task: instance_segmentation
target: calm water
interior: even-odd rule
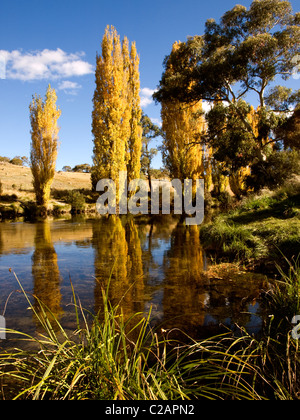
[[[5,316],[8,328],[31,332],[35,329],[36,321],[23,295],[18,291],[19,286],[9,268],[15,271],[25,290],[32,294],[32,303],[37,304],[34,296],[38,296],[60,320],[64,328],[72,330],[76,328],[70,278],[83,307],[94,313],[101,310],[102,299],[101,290],[111,276],[109,295],[112,303],[121,302],[124,313],[129,315],[136,312],[146,312],[152,307],[153,324],[160,324],[166,329],[177,327],[197,338],[212,330],[220,324],[231,326],[236,323],[254,332],[259,331],[261,323],[261,310],[258,298],[267,281],[265,276],[247,273],[238,274],[210,265],[200,244],[198,226],[185,227],[171,217],[160,218],[155,224],[145,220],[121,219],[113,216],[108,219],[91,219],[49,220],[37,223],[0,223],[0,315],[5,310]]]

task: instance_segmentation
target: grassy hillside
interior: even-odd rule
[[[0,211],[3,215],[13,213],[22,213],[24,204],[31,202],[35,200],[35,196],[32,183],[32,176],[30,168],[11,164],[9,163],[0,163],[0,181],[2,185],[2,193],[0,199]],[[66,203],[64,199],[67,192],[74,190],[91,190],[90,174],[86,173],[62,172],[56,172],[52,186],[51,202],[49,204],[50,209],[55,207],[53,206],[66,206]]]

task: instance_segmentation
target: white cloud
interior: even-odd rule
[[[160,119],[156,118],[150,118],[153,123],[157,125],[161,128],[162,126],[162,121]]]
[[[78,52],[69,54],[58,48],[55,50],[45,49],[41,51],[23,52],[19,50],[10,51],[0,50],[0,55],[5,59],[6,69],[6,78],[27,81],[47,79],[60,79],[73,76],[82,76],[93,72],[93,66],[86,61],[83,60],[84,52]]]
[[[145,108],[146,107],[152,103],[153,101],[152,95],[155,93],[155,90],[145,87],[140,90],[141,103],[141,107]]]
[[[82,88],[82,86],[76,82],[66,80],[61,82],[60,82],[58,86],[58,89],[63,91],[67,94],[72,95],[77,95],[78,91],[78,90]]]

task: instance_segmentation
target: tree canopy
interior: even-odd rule
[[[94,154],[93,159],[94,163],[91,176],[94,189],[99,179],[108,178],[116,181],[120,171],[127,171],[129,180],[137,178],[140,173],[140,160],[142,144],[142,128],[140,124],[141,116],[140,98],[139,59],[134,42],[129,49],[129,42],[126,37],[121,41],[115,28],[107,26],[102,41],[102,54],[96,57],[96,70],[95,74],[96,84],[93,100],[92,125],[92,131],[94,138]]]
[[[58,120],[61,114],[60,109],[56,106],[57,96],[55,90],[49,85],[44,100],[39,96],[35,95],[32,100],[29,107],[30,111],[31,133],[32,140],[31,145],[30,164],[33,177],[33,184],[35,190],[37,205],[46,205],[50,197],[50,189],[55,174],[55,170],[58,147],[58,132],[59,134]]]
[[[300,91],[294,91],[284,86],[273,86],[280,77],[284,81],[295,75],[295,59],[300,58],[300,13],[293,13],[292,7],[289,1],[279,0],[254,0],[249,9],[239,4],[222,16],[219,23],[211,19],[206,22],[204,35],[189,37],[187,41],[179,44],[164,61],[165,68],[158,90],[154,95],[154,99],[162,104],[168,101],[179,101],[185,103],[192,103],[202,100],[209,101],[213,106],[207,117],[208,127],[206,142],[214,148],[214,155],[217,160],[230,162],[237,169],[250,164],[257,160],[265,160],[271,145],[284,140],[289,145],[294,144],[296,140],[290,138],[290,126],[297,124],[297,113],[291,118],[291,110],[299,103]],[[256,109],[255,116],[246,101],[250,94]]]

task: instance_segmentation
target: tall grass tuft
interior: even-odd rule
[[[237,260],[248,260],[255,257],[263,252],[259,241],[248,228],[241,225],[236,225],[230,220],[220,215],[215,219],[213,223],[201,226],[201,235],[200,235],[202,243],[206,250],[216,252],[219,256]]]
[[[0,357],[1,399],[28,399],[32,400],[53,399],[72,399],[79,400],[90,399],[147,400],[208,399],[261,399],[252,386],[252,382],[259,374],[249,362],[249,356],[246,351],[240,351],[240,338],[236,340],[231,334],[219,336],[199,343],[188,338],[190,345],[183,345],[170,339],[172,332],[160,334],[150,327],[150,311],[146,316],[137,313],[128,319],[125,318],[119,305],[113,307],[108,300],[108,290],[103,290],[103,312],[93,317],[92,326],[87,321],[86,313],[74,296],[77,327],[71,337],[66,333],[62,326],[40,300],[38,312],[32,305],[16,275],[17,280],[37,319],[43,329],[43,333],[35,337],[22,333],[21,338],[37,346],[35,351],[27,352],[21,349],[6,352],[2,351]],[[8,334],[21,334],[10,330]]]
[[[43,330],[41,334],[33,336],[22,333],[21,338],[35,345],[36,350],[28,352],[21,349],[0,352],[0,391],[1,399],[20,399],[41,400],[45,399],[102,400],[145,400],[228,399],[232,400],[295,399],[300,398],[299,357],[298,341],[292,339],[290,332],[291,324],[285,330],[272,312],[261,337],[252,337],[242,327],[236,335],[230,332],[199,341],[186,336],[186,345],[172,339],[172,330],[155,330],[150,325],[151,311],[147,314],[137,313],[126,319],[119,304],[112,306],[108,299],[108,288],[102,290],[103,306],[100,314],[92,315],[92,322],[87,322],[87,311],[83,310],[72,287],[77,327],[72,335],[67,334],[59,322],[40,300],[38,311],[33,307],[28,296],[17,279],[22,290]],[[287,287],[292,280],[295,287],[295,272],[299,292],[299,266],[291,265],[291,278],[282,277],[282,286]],[[277,294],[279,289],[275,288],[268,295],[267,300],[270,304],[270,308],[280,307],[282,300]],[[8,334],[21,334],[14,331],[7,331]]]

